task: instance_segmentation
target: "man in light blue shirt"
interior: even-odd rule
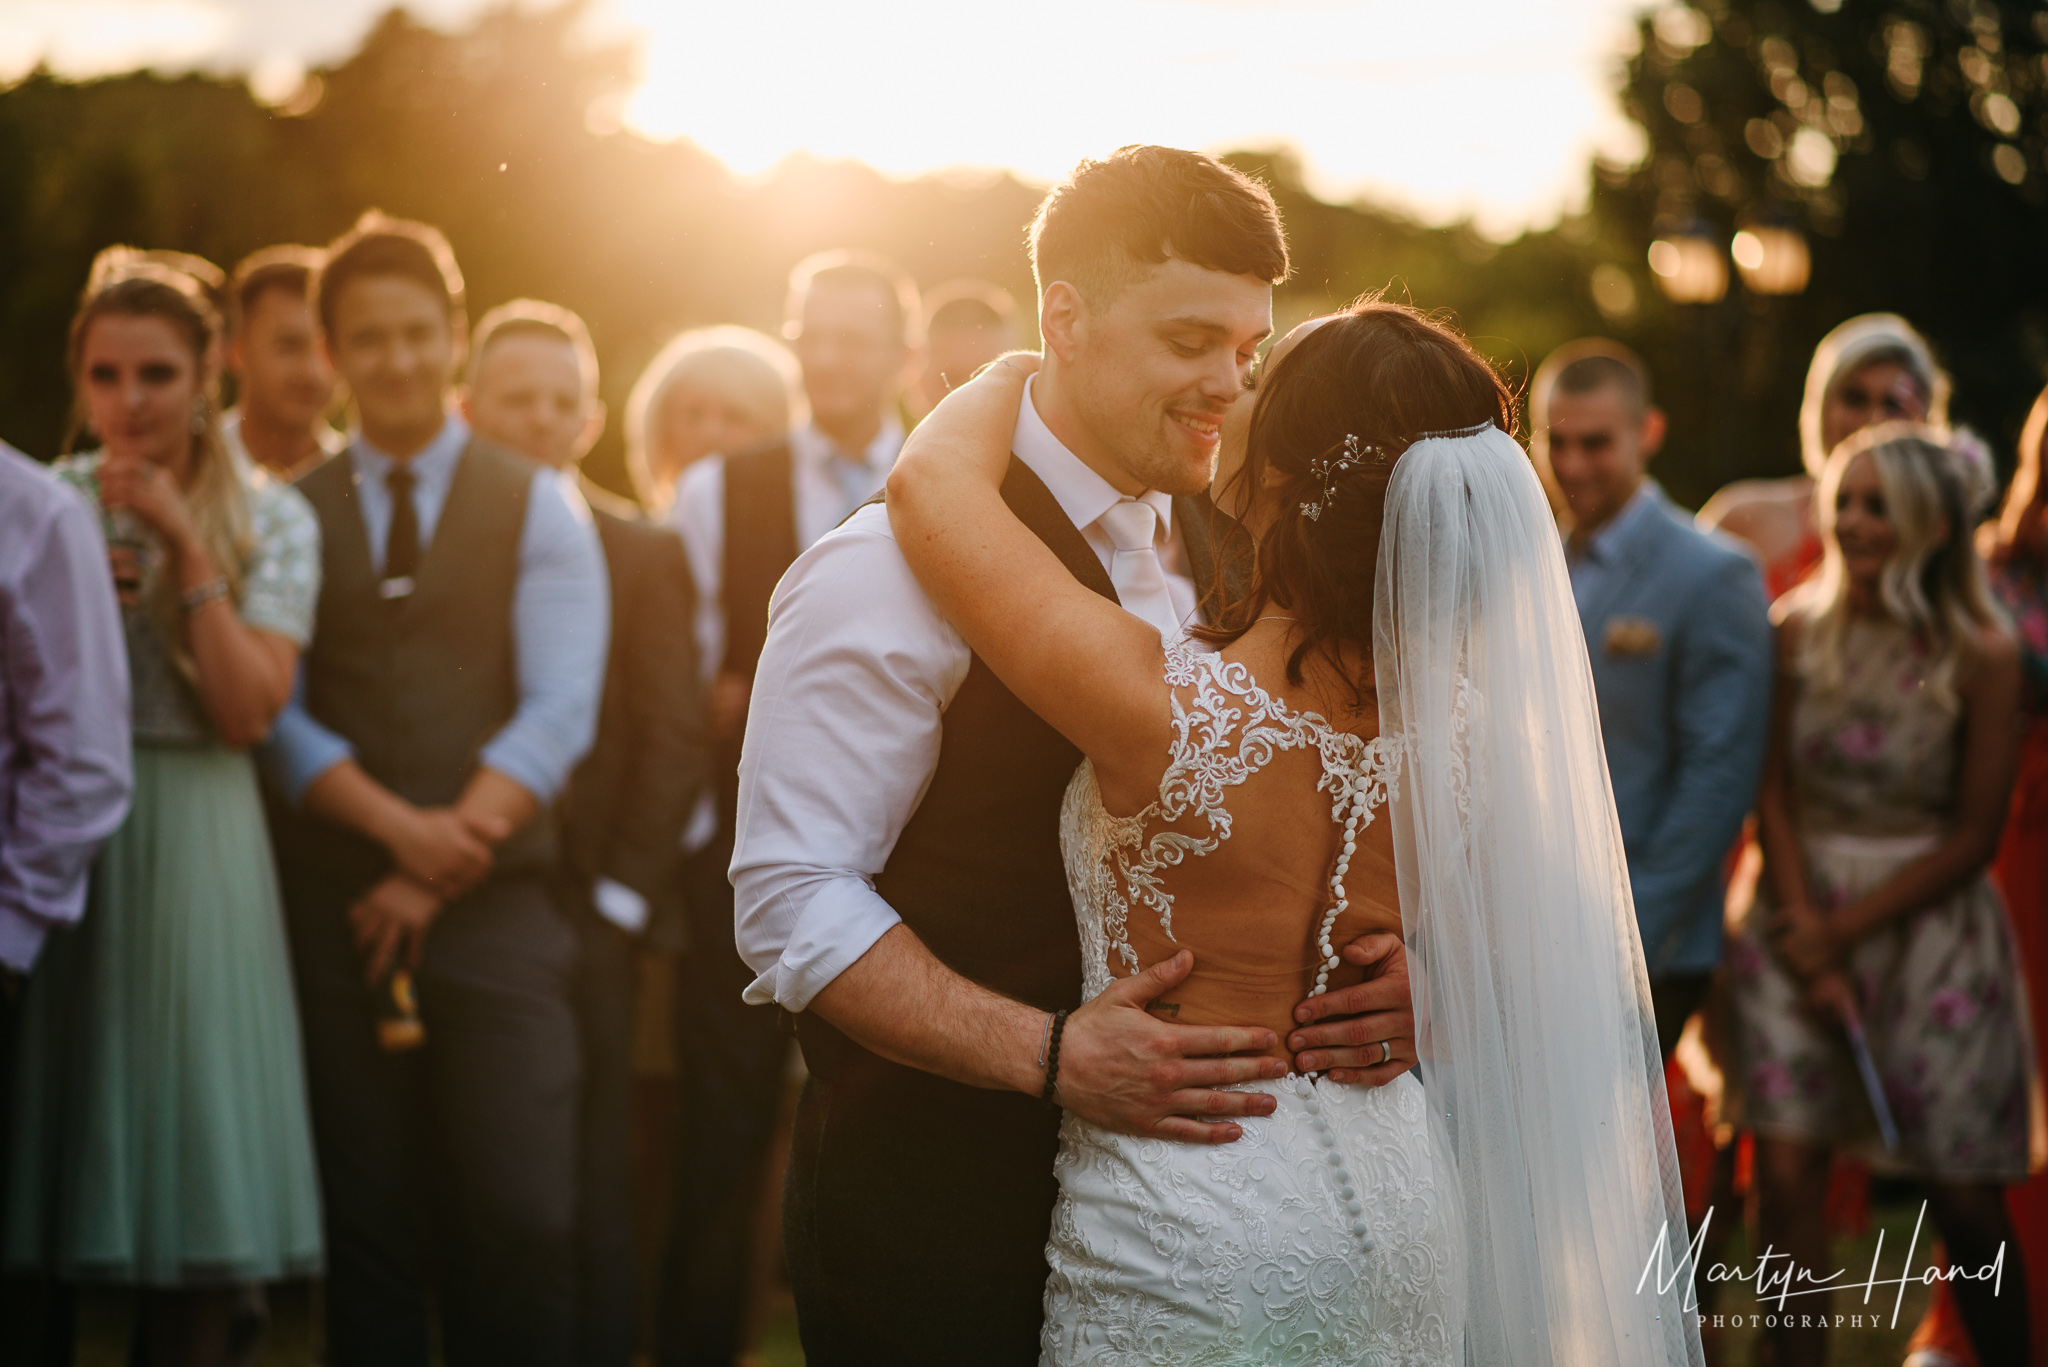
[[[1663,1051],[1669,1056],[1686,1021],[1702,1000],[1721,951],[1724,861],[1754,800],[1767,739],[1772,681],[1772,636],[1758,567],[1736,543],[1701,533],[1645,473],[1664,436],[1664,415],[1652,405],[1647,372],[1635,354],[1612,342],[1590,338],[1561,348],[1544,362],[1531,387],[1532,446],[1540,469],[1566,508],[1568,565],[1590,655],[1604,741]]]
[[[568,1367],[574,1359],[576,1174],[582,1062],[572,1000],[579,941],[554,906],[546,879],[556,861],[549,808],[594,735],[610,630],[606,567],[588,511],[558,475],[473,437],[448,404],[465,332],[461,279],[437,231],[370,214],[331,249],[316,289],[324,345],[354,397],[360,426],[348,449],[298,482],[322,523],[322,580],[318,614],[295,696],[269,743],[269,768],[280,796],[271,813],[301,1011],[327,1234],[327,1360],[335,1367],[428,1367],[430,1283],[440,1310],[442,1358],[449,1365]]]
[[[520,692],[519,708],[478,752],[479,765],[513,780],[540,803],[552,802],[595,735],[594,700],[601,690],[603,673],[593,676],[586,666],[594,641],[601,656],[608,634],[608,585],[602,574],[592,580],[589,560],[594,533],[582,498],[553,472],[542,472],[526,508],[513,608]],[[300,696],[280,715],[271,739],[272,771],[292,802],[299,803],[317,780],[354,756],[349,743],[308,716]],[[460,415],[448,413],[435,437],[407,462],[416,481],[411,499],[422,546],[429,544],[471,432]],[[387,479],[399,463],[357,433],[343,458],[353,462],[356,498],[374,561],[383,564],[393,509]]]

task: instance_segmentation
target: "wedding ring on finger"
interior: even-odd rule
[[[1383,1053],[1379,1063],[1383,1065],[1391,1060],[1393,1051],[1391,1039],[1381,1041]]]

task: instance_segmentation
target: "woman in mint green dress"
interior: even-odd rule
[[[222,443],[210,401],[215,315],[191,280],[115,251],[103,256],[71,333],[70,362],[82,420],[103,440],[105,450],[62,460],[57,471],[97,501],[108,527],[111,570],[122,598],[132,685],[136,786],[132,812],[96,862],[87,910],[77,929],[54,937],[28,987],[15,1117],[6,1262],[72,1282],[134,1286],[141,1294],[139,1322],[151,1364],[221,1364],[250,1348],[233,1330],[236,1304],[264,1282],[316,1273],[321,1266],[320,1215],[295,1009],[272,858],[250,750],[287,699],[317,598],[318,523],[296,491],[240,471]]]

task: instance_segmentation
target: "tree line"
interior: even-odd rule
[[[1695,505],[1728,479],[1797,468],[1795,419],[1808,352],[1827,327],[1856,312],[1894,309],[1924,328],[1957,378],[1956,414],[2008,450],[2048,363],[2048,11],[1990,0],[1699,0],[1644,12],[1636,50],[1616,71],[1617,96],[1649,149],[1637,166],[1592,165],[1585,211],[1501,244],[1463,224],[1425,226],[1381,205],[1317,200],[1288,154],[1245,150],[1227,159],[1268,179],[1286,217],[1297,268],[1276,306],[1287,321],[1377,289],[1451,315],[1518,380],[1555,344],[1598,331],[1635,345],[1650,361],[1674,434],[1654,470],[1679,500]],[[72,83],[38,70],[0,94],[0,436],[38,456],[55,454],[67,424],[64,329],[94,252],[115,242],[192,252],[226,266],[264,244],[328,241],[368,206],[437,223],[450,235],[468,280],[472,314],[518,294],[552,299],[586,317],[605,363],[604,394],[617,413],[639,367],[677,329],[719,320],[773,327],[790,263],[827,245],[868,246],[898,259],[924,284],[974,275],[1031,296],[1022,232],[1042,189],[1007,176],[892,181],[859,164],[792,157],[761,182],[742,182],[688,140],[654,144],[602,117],[634,80],[632,51],[570,43],[580,3],[547,10],[491,9],[457,32],[436,31],[396,9],[382,16],[351,57],[316,71],[282,104],[265,104],[238,78],[137,73]],[[1795,232],[1811,252],[1811,279],[1794,295],[1760,293],[1724,260],[1731,285],[1715,302],[1672,303],[1650,264],[1652,242],[1699,238],[1725,255],[1736,232],[1764,225]],[[625,488],[616,424],[590,458],[594,477]]]

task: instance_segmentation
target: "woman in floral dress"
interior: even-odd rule
[[[1882,1170],[1924,1179],[1931,1213],[1956,1267],[1975,1273],[2006,1247],[2004,1296],[1987,1281],[1957,1281],[1957,1302],[1984,1362],[2027,1362],[2028,1315],[2001,1188],[2026,1176],[2031,1065],[2025,996],[2002,903],[1986,873],[2002,829],[2019,741],[2019,655],[1971,543],[1968,482],[1942,439],[1926,429],[1892,425],[1858,435],[1829,456],[1819,491],[1825,556],[1818,576],[1780,603],[1780,693],[1758,817],[1766,867],[1755,904],[1740,917],[1732,949],[1740,1121],[1756,1132],[1761,1238],[1817,1279],[1831,1274],[1821,1221],[1828,1163],[1837,1147],[1857,1151]],[[1856,1067],[1848,1028],[1860,1023],[1898,1131],[1897,1148],[1886,1147]],[[1823,1361],[1825,1329],[1779,1326],[1780,1367]],[[1808,1294],[1799,1308],[1820,1314],[1825,1296]]]

